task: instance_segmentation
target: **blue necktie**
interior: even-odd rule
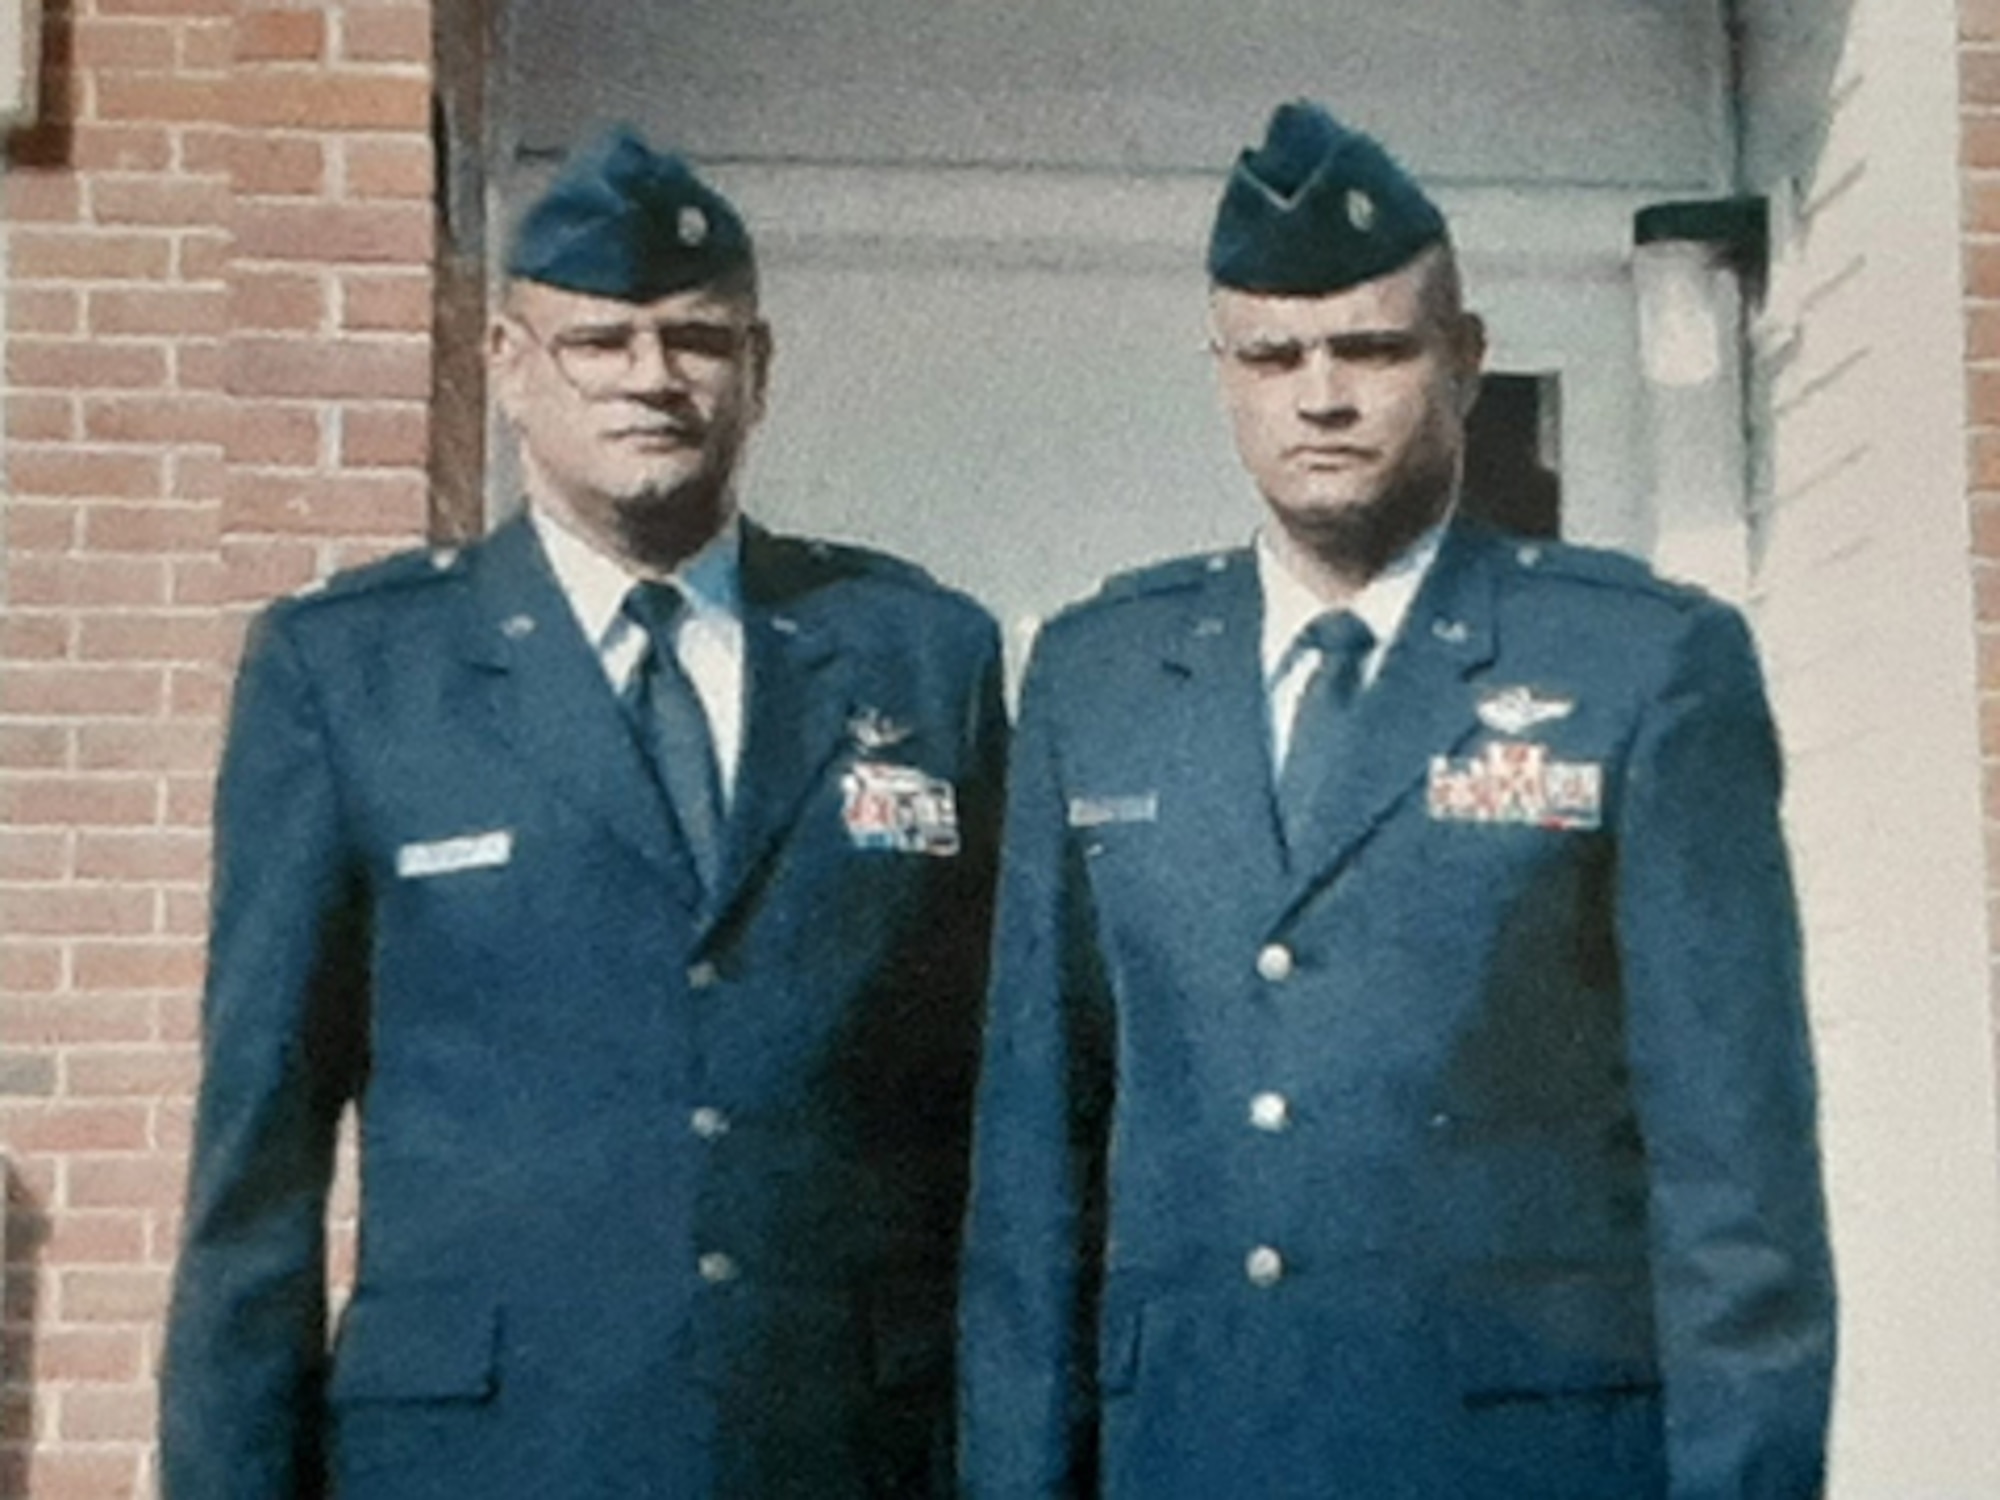
[[[674,648],[674,636],[687,602],[679,589],[669,584],[641,581],[627,594],[620,611],[646,634],[647,646],[625,695],[639,740],[671,805],[705,891],[713,892],[718,877],[722,848],[722,799],[714,749],[703,705]]]
[[[1352,756],[1353,707],[1361,691],[1363,666],[1376,637],[1364,621],[1347,610],[1316,617],[1301,633],[1300,640],[1317,648],[1321,657],[1299,699],[1288,749],[1278,780],[1278,802],[1288,853],[1295,856],[1302,852],[1317,809],[1342,765]]]

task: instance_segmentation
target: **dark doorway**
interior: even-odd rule
[[[1554,538],[1561,533],[1560,422],[1559,379],[1553,374],[1486,374],[1479,398],[1468,420],[1463,510],[1502,529],[1524,535]]]

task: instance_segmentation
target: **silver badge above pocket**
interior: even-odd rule
[[[1519,736],[1541,725],[1560,721],[1570,716],[1575,708],[1575,699],[1540,695],[1527,685],[1514,685],[1493,690],[1483,695],[1476,708],[1477,717],[1488,728],[1506,735]]]

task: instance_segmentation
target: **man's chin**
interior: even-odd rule
[[[1303,547],[1325,560],[1371,577],[1445,514],[1449,499],[1449,486],[1427,485],[1365,495],[1320,495],[1302,498],[1282,508],[1281,523]]]
[[[1282,508],[1288,528],[1303,536],[1342,536],[1370,530],[1378,523],[1382,506],[1382,497],[1373,494],[1323,493],[1300,497]]]
[[[697,551],[720,531],[731,514],[727,478],[707,471],[677,474],[670,480],[637,487],[615,503],[614,512],[629,555],[663,569],[669,569]]]
[[[700,478],[704,466],[701,455],[673,449],[663,449],[656,452],[633,451],[624,455],[625,461],[618,469],[621,481],[619,488],[630,503],[642,503],[650,495],[670,494],[677,489]]]

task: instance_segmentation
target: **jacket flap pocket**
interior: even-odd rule
[[[383,1293],[364,1292],[347,1308],[336,1344],[329,1396],[332,1401],[484,1400],[495,1391],[500,1315],[492,1303],[456,1294],[427,1290]]]
[[[1660,1380],[1654,1352],[1649,1298],[1643,1274],[1514,1282],[1498,1276],[1486,1280],[1454,1317],[1450,1335],[1453,1361],[1466,1405],[1476,1407],[1590,1396],[1644,1395],[1658,1391]]]

